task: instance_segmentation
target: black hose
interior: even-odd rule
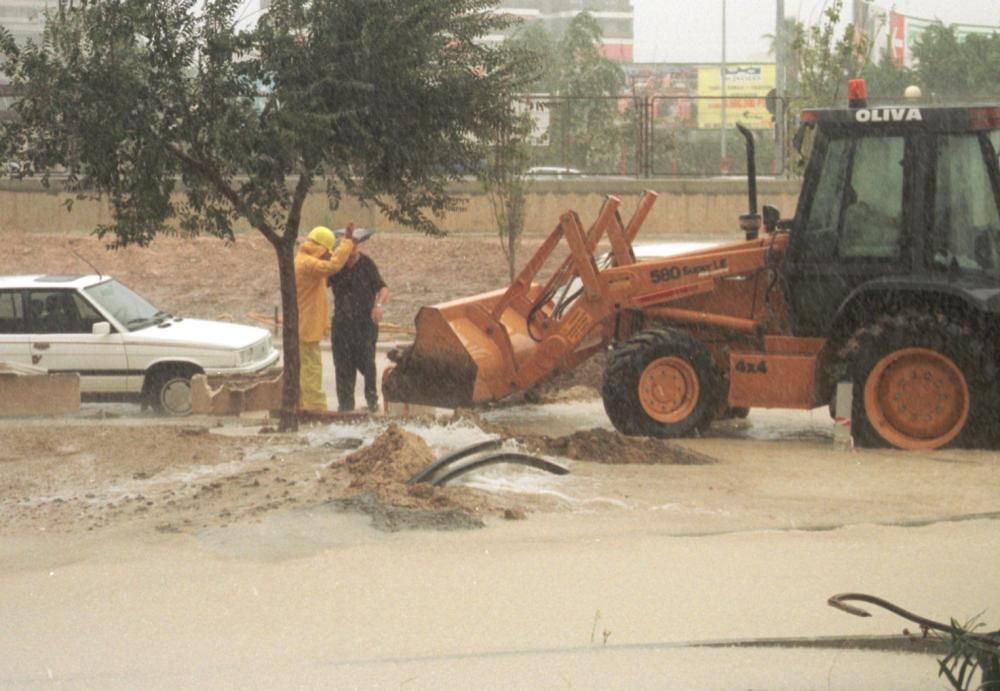
[[[514,463],[532,467],[558,475],[568,474],[569,470],[565,467],[543,458],[519,453],[504,452],[483,457],[457,468],[451,470],[432,483],[436,486],[442,486],[454,478],[481,467],[492,464],[501,463]]]
[[[427,481],[437,470],[444,466],[478,452],[499,448],[504,441],[501,437],[474,444],[470,446],[460,449],[437,460],[412,477],[407,484],[413,484]]]

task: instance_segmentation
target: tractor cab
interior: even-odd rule
[[[831,336],[831,328],[852,329],[861,315],[853,312],[892,311],[915,301],[941,301],[1000,314],[1000,106],[934,106],[911,103],[888,106],[868,106],[862,85],[853,83],[850,108],[804,110],[797,142],[807,133],[813,141],[783,269],[794,332],[803,336]]]

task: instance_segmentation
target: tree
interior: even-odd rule
[[[619,65],[601,54],[599,48],[603,34],[600,26],[589,12],[581,12],[573,18],[557,45],[557,68],[550,92],[563,99],[553,118],[552,128],[559,132],[565,151],[562,161],[583,170],[607,169],[617,163],[619,156],[619,131],[616,127],[618,113],[616,97],[621,96],[625,83],[624,73]]]
[[[955,26],[946,26],[938,22],[928,26],[916,41],[913,52],[916,63],[915,74],[927,97],[950,101],[983,99],[995,96],[994,82],[1000,66],[1000,33],[984,34],[971,34],[961,40]]]
[[[603,33],[600,26],[589,12],[580,12],[573,17],[563,34],[556,36],[539,24],[527,24],[519,27],[508,40],[508,46],[533,55],[539,67],[527,87],[532,91],[553,96],[550,106],[552,111],[546,146],[534,146],[533,157],[537,163],[550,164],[555,162],[582,169],[608,169],[618,162],[622,134],[619,127],[617,97],[621,95],[625,84],[624,72],[616,62],[601,55],[600,46]]]
[[[870,62],[871,41],[864,35],[857,33],[853,24],[848,24],[838,36],[843,7],[843,0],[836,0],[823,12],[823,21],[807,30],[799,23],[792,39],[789,60],[789,89],[802,107],[820,107],[837,105],[846,99],[847,78],[861,76],[862,71]]]
[[[821,22],[807,29],[798,20],[786,21],[782,26],[782,46],[785,59],[788,101],[788,106],[785,110],[785,132],[792,131],[803,108],[834,106],[846,102],[847,79],[861,76],[871,63],[871,40],[864,34],[858,34],[853,24],[840,28],[844,0],[835,0],[824,10]],[[800,172],[802,162],[793,156],[785,170]],[[772,50],[777,49],[777,42],[772,38]]]
[[[507,260],[510,279],[514,281],[516,270],[516,256],[524,226],[527,193],[530,182],[527,175],[531,154],[531,138],[534,125],[530,110],[512,113],[511,124],[496,135],[492,156],[480,172],[480,179],[490,201],[503,252]],[[512,102],[512,109],[516,109],[516,104]],[[530,109],[532,101],[525,106]]]
[[[80,196],[108,199],[113,220],[94,231],[113,247],[150,244],[158,233],[207,234],[232,240],[234,223],[242,219],[268,239],[276,254],[280,277],[285,367],[281,428],[295,429],[299,369],[294,257],[305,198],[314,184],[323,183],[333,209],[346,193],[377,209],[390,219],[431,234],[439,232],[435,221],[459,203],[445,188],[465,164],[485,158],[490,136],[509,118],[508,95],[519,88],[519,58],[509,47],[481,45],[476,39],[503,30],[508,22],[491,11],[491,0],[276,0],[254,28],[236,27],[240,0],[61,0],[48,19],[41,44],[18,47],[7,29],[0,30],[5,73],[22,95],[13,107],[17,119],[3,126],[0,150],[24,163],[24,173],[46,175],[58,165],[68,170],[67,188]]]

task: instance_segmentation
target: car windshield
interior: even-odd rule
[[[120,324],[130,331],[135,331],[160,323],[171,316],[159,310],[142,297],[113,279],[84,289],[89,298],[106,312],[111,314]]]

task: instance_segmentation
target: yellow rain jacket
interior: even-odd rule
[[[299,322],[299,341],[314,343],[320,342],[329,331],[330,323],[328,290],[326,280],[328,276],[340,270],[348,260],[354,245],[353,240],[343,239],[333,248],[330,259],[324,260],[320,258],[327,250],[322,246],[307,239],[300,247],[294,261]]]

